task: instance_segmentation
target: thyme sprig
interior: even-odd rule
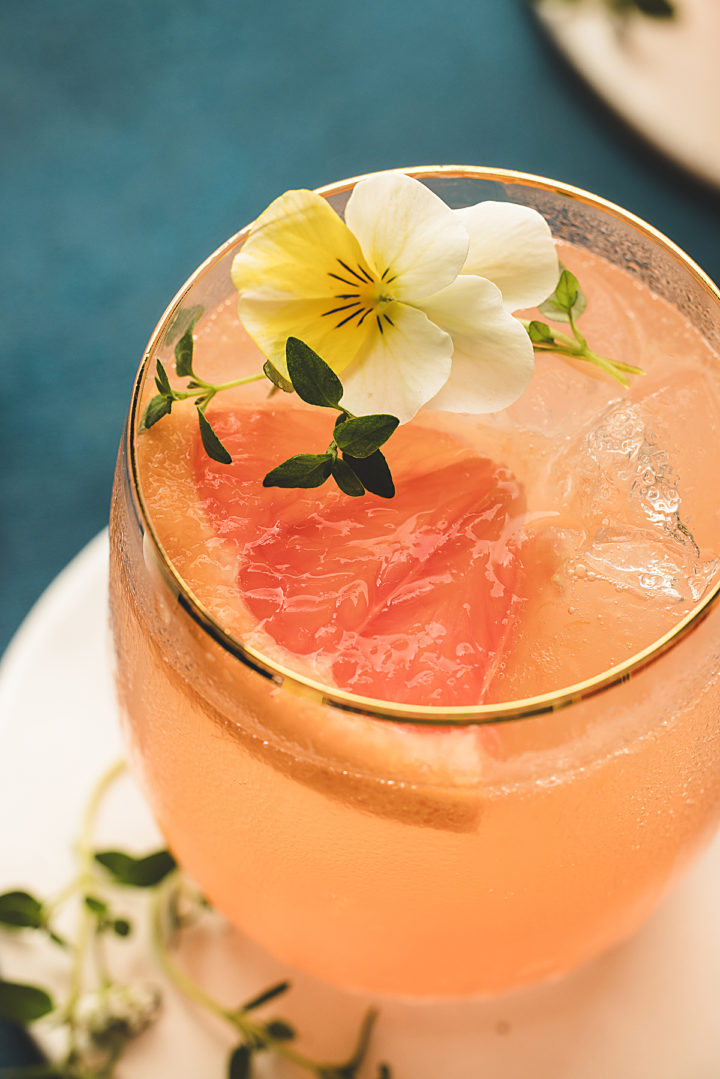
[[[596,366],[626,387],[630,385],[630,375],[644,375],[641,368],[602,356],[591,349],[586,339],[577,326],[577,320],[585,310],[587,301],[575,275],[563,268],[555,291],[538,309],[552,321],[568,322],[572,333],[572,337],[539,320],[521,320],[537,352],[552,352],[574,359],[586,361]]]
[[[342,492],[352,497],[362,496],[366,490],[384,498],[394,497],[395,489],[389,467],[380,447],[388,440],[399,424],[397,417],[385,414],[356,417],[340,405],[344,388],[339,378],[314,350],[298,339],[290,337],[286,345],[286,361],[290,378],[290,388],[306,403],[338,411],[331,441],[323,453],[294,455],[270,471],[263,480],[263,486],[311,488],[321,486],[331,475]],[[288,392],[284,379],[267,362],[265,371],[276,385]]]
[[[302,341],[291,336],[286,343],[287,378],[267,360],[262,372],[220,384],[214,384],[200,378],[193,368],[193,329],[199,315],[196,314],[175,347],[175,370],[178,377],[187,379],[185,391],[173,388],[163,363],[156,359],[155,383],[158,392],[146,406],[140,429],[148,429],[171,412],[174,403],[192,398],[197,409],[201,438],[205,451],[211,459],[223,464],[231,463],[231,455],[218,437],[205,413],[209,402],[220,392],[266,378],[271,382],[273,391],[294,392],[307,404],[336,410],[338,414],[330,442],[324,452],[296,454],[269,471],[262,482],[265,487],[303,488],[319,487],[331,477],[345,494],[354,497],[362,496],[367,491],[384,498],[394,497],[395,489],[388,464],[380,449],[397,427],[397,417],[383,414],[357,417],[339,404],[344,391],[340,379],[318,354]]]
[[[162,1001],[159,985],[147,982],[122,983],[114,976],[105,946],[107,937],[128,938],[134,926],[122,911],[122,896],[130,889],[142,889],[150,898],[150,924],[152,948],[159,969],[175,987],[198,1006],[224,1020],[236,1037],[227,1062],[226,1079],[251,1079],[259,1055],[271,1055],[291,1063],[317,1079],[359,1079],[377,1014],[373,1009],[366,1014],[350,1057],[339,1063],[320,1063],[302,1053],[295,1045],[296,1029],[283,1017],[258,1018],[258,1014],[290,989],[289,981],[278,982],[236,1007],[226,1007],[190,978],[173,956],[182,930],[199,918],[209,904],[181,874],[170,852],[161,850],[139,857],[120,850],[95,850],[92,839],[96,818],[106,792],[125,767],[121,761],[106,772],[95,787],[87,805],[76,850],[76,874],[57,895],[45,901],[20,888],[0,895],[0,928],[8,932],[35,931],[68,955],[65,996],[57,1000],[45,987],[0,979],[0,1018],[25,1027],[45,1018],[64,1033],[64,1045],[56,1060],[0,1069],[0,1079],[111,1079],[128,1046],[157,1019]],[[56,928],[57,913],[73,903],[76,928],[71,939],[60,935]],[[388,1064],[379,1064],[375,1079],[392,1079]]]
[[[255,1018],[255,1012],[288,992],[291,983],[283,981],[268,988],[237,1007],[227,1007],[210,995],[179,966],[172,953],[169,943],[174,932],[173,915],[182,896],[183,880],[176,872],[159,889],[152,905],[151,931],[153,948],[158,965],[168,979],[189,999],[227,1024],[241,1038],[230,1053],[228,1079],[245,1079],[250,1076],[253,1061],[261,1053],[273,1053],[319,1079],[355,1079],[365,1059],[377,1013],[370,1009],[362,1023],[355,1048],[348,1060],[337,1064],[319,1063],[300,1052],[292,1043],[297,1036],[294,1027],[284,1019],[276,1017],[261,1021]],[[386,1064],[378,1075],[391,1076]]]
[[[206,408],[218,393],[265,378],[272,384],[270,393],[294,393],[308,404],[338,412],[329,443],[325,450],[295,454],[270,470],[262,480],[265,487],[318,488],[330,478],[349,497],[359,497],[369,492],[383,498],[392,498],[396,491],[390,469],[381,449],[400,424],[397,418],[388,414],[355,416],[340,404],[344,391],[340,378],[312,348],[298,338],[289,337],[286,343],[287,378],[268,359],[261,372],[216,385],[198,376],[193,365],[194,327],[204,309],[192,308],[181,321],[182,333],[175,346],[175,375],[186,380],[185,389],[175,389],[160,359],[156,360],[155,384],[158,392],[147,405],[139,428],[145,431],[171,412],[174,404],[192,398],[197,410],[201,438],[206,454],[220,464],[230,464],[233,459],[206,417]],[[630,376],[645,374],[641,368],[605,357],[592,350],[576,322],[586,308],[586,298],[575,275],[562,268],[556,289],[538,309],[552,322],[568,322],[572,336],[540,320],[521,320],[536,353],[550,352],[592,364],[625,386],[630,385]]]
[[[148,429],[172,411],[173,403],[193,399],[197,412],[201,437],[205,451],[214,460],[226,464],[231,463],[231,456],[218,437],[205,414],[207,407],[218,393],[260,380],[266,375],[262,372],[223,383],[211,383],[197,375],[193,367],[194,339],[193,334],[194,326],[205,310],[199,306],[192,309],[189,319],[183,320],[186,326],[174,348],[176,376],[187,379],[185,390],[173,388],[166,370],[160,360],[156,359],[155,384],[158,392],[149,402],[144,412],[139,430]]]

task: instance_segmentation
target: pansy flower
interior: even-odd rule
[[[455,211],[421,182],[400,172],[387,172],[358,182],[348,199],[344,222],[324,198],[308,190],[290,191],[275,200],[255,222],[231,269],[238,295],[241,322],[275,367],[286,375],[285,350],[288,337],[298,337],[316,351],[343,380],[342,406],[355,415],[386,413],[408,422],[423,405],[459,412],[483,413],[503,409],[519,397],[527,386],[533,372],[533,348],[527,331],[511,312],[541,303],[554,289],[560,272],[549,226],[534,209],[511,203],[485,202]]]

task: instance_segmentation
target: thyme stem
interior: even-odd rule
[[[118,760],[106,770],[97,782],[91,793],[83,815],[81,829],[77,846],[77,850],[82,869],[91,870],[93,865],[93,849],[92,838],[97,818],[102,802],[110,788],[116,780],[126,769],[125,760]]]
[[[641,368],[619,361],[612,360],[595,352],[588,347],[586,339],[577,329],[574,319],[570,316],[570,324],[575,334],[575,339],[553,328],[551,340],[532,341],[534,350],[540,352],[550,352],[570,358],[587,361],[598,367],[626,387],[631,383],[627,375],[641,375],[645,373]],[[531,320],[521,319],[521,323],[528,332],[531,325]]]
[[[355,1072],[341,1072],[342,1066],[323,1065],[313,1060],[292,1047],[287,1041],[275,1038],[269,1033],[265,1025],[252,1021],[242,1009],[228,1009],[211,996],[186,973],[175,960],[168,946],[168,935],[166,927],[167,913],[177,895],[179,875],[177,871],[168,876],[157,889],[153,897],[151,912],[151,940],[154,954],[158,965],[166,977],[186,997],[228,1024],[241,1034],[251,1046],[273,1052],[319,1079],[331,1079],[342,1074],[351,1079]],[[377,1015],[376,1011],[369,1011],[361,1029],[358,1051],[353,1059],[357,1068],[361,1062]]]
[[[94,915],[83,902],[79,910],[73,959],[69,980],[69,992],[60,1012],[68,1026],[68,1044],[65,1068],[75,1056],[77,1049],[77,1028],[76,1009],[82,994],[87,964],[88,951],[95,935],[93,931]],[[96,783],[86,805],[76,849],[79,871],[70,892],[87,887],[93,880],[93,849],[92,838],[101,804],[109,789],[126,767],[124,760],[119,760],[107,769]]]
[[[265,379],[264,372],[259,373],[247,376],[223,383],[219,384],[213,384],[206,381],[195,375],[194,377],[195,387],[187,391],[174,391],[174,398],[180,400],[198,397],[198,390],[206,390],[205,400],[208,401],[218,393],[227,390],[251,383],[257,381]]]

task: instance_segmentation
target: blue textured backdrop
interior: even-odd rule
[[[0,129],[2,388],[0,499],[0,651],[40,591],[80,547],[105,524],[115,452],[137,362],[151,330],[170,297],[201,259],[287,187],[317,185],[377,168],[433,162],[456,162],[507,166],[556,177],[596,191],[650,220],[694,256],[716,280],[720,275],[720,198],[667,166],[623,127],[585,89],[545,40],[520,0],[395,0],[346,5],[333,0],[266,0],[261,4],[179,0],[65,0],[3,0],[0,41]],[[10,1052],[0,1039],[0,1065]]]

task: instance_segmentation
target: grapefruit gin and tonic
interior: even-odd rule
[[[583,288],[532,311],[509,299],[513,284],[498,281],[513,327],[496,307],[475,369],[463,310],[446,319],[472,404],[473,385],[526,335],[535,347],[535,364],[517,401],[485,412],[464,411],[462,382],[402,423],[382,447],[389,473],[368,478],[361,463],[351,477],[327,462],[334,412],[316,407],[275,368],[259,380],[266,357],[248,331],[274,288],[262,294],[242,325],[231,271],[242,290],[255,252],[244,229],[207,260],[173,300],[151,340],[138,376],[117,470],[111,525],[111,594],[119,702],[130,758],[168,843],[181,863],[227,918],[280,958],[341,986],[409,996],[491,994],[559,975],[632,934],[714,830],[720,807],[720,615],[717,604],[720,533],[717,442],[720,431],[720,298],[714,286],[676,247],[638,219],[582,191],[522,174],[438,166],[411,174],[453,210],[478,205],[531,208],[547,222],[560,266]],[[368,293],[375,266],[368,240],[360,261],[337,266],[336,309],[318,308],[318,319],[395,328],[385,292]],[[293,455],[314,455],[318,486],[262,486],[268,472]],[[357,180],[320,191],[335,215],[343,214]],[[432,295],[419,306],[431,322],[439,308]],[[572,342],[583,341],[601,363],[588,363]],[[301,341],[309,326],[289,304]],[[413,353],[397,356],[413,376]]]

